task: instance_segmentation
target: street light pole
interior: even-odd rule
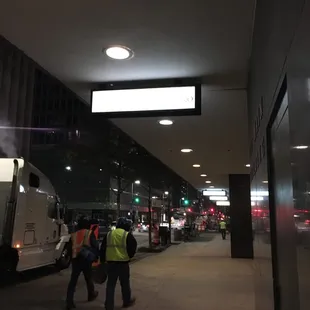
[[[171,204],[170,199],[170,195],[169,191],[167,197],[167,201],[168,217],[169,233],[170,237],[169,239],[169,243],[171,243],[171,209],[170,202]]]
[[[152,246],[152,212],[151,207],[152,209],[151,192],[151,186],[152,185],[148,184],[148,215],[149,213],[148,219],[148,223],[149,227],[148,231],[149,247],[151,250]]]
[[[133,199],[134,197],[134,184],[132,181],[131,188],[131,215],[133,223],[135,222],[135,219],[133,217],[134,211],[133,213],[134,205]]]
[[[133,210],[133,204],[134,190],[134,184],[133,182],[132,182],[131,186],[132,184],[131,189],[131,206]]]

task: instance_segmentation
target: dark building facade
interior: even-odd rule
[[[152,198],[152,207],[155,217],[159,217],[162,211],[162,192],[169,191],[172,205],[177,203],[184,194],[184,185],[194,196],[197,191],[169,168],[163,164],[112,123],[100,115],[91,114],[90,107],[60,82],[2,37],[0,37],[0,92],[1,124],[0,135],[1,157],[21,156],[33,163],[37,167],[49,178],[62,199],[70,208],[97,215],[105,209],[107,213],[118,210],[121,215],[126,215],[135,210],[146,214],[149,194]],[[140,180],[140,184],[134,184],[136,180]],[[134,203],[137,196],[139,203]]]
[[[310,22],[310,1],[298,0],[263,0],[257,2],[249,81],[248,99],[252,165],[251,181],[252,191],[264,198],[259,201],[252,201],[252,219],[255,230],[254,247],[256,270],[256,310],[285,309],[309,310],[310,298],[310,264],[310,202],[309,195],[310,173],[309,169],[310,149],[310,120],[310,46],[309,42]]]
[[[25,128],[30,128],[31,124],[33,96],[35,68],[35,63],[0,35],[0,124],[1,128],[0,133],[0,156],[16,156],[22,153],[27,159],[29,155],[30,139],[30,130],[25,130]]]

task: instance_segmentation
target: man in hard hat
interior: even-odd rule
[[[94,284],[92,278],[92,263],[98,259],[99,254],[98,243],[96,237],[94,233],[90,228],[90,222],[84,218],[81,218],[78,223],[77,231],[71,234],[72,248],[72,269],[71,278],[68,286],[66,304],[68,310],[72,309],[76,307],[74,303],[74,294],[80,273],[83,272],[85,280],[87,285],[88,295],[88,301],[92,301],[96,299],[98,295],[98,291],[95,291]]]
[[[227,226],[225,220],[222,218],[219,223],[220,233],[221,231],[222,239],[225,240],[226,238]]]
[[[108,277],[106,289],[106,297],[105,306],[106,310],[114,310],[114,296],[116,284],[119,278],[122,290],[123,306],[124,308],[128,308],[134,305],[136,299],[131,297],[130,278],[130,270],[129,263],[131,258],[135,255],[137,247],[137,242],[133,235],[129,232],[130,226],[126,218],[119,218],[115,230],[110,231],[103,240],[100,251],[100,257],[101,263],[107,262],[107,271]]]

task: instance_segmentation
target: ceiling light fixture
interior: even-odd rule
[[[159,124],[165,126],[169,126],[173,124],[173,121],[172,120],[164,119],[166,120],[161,120],[160,119]]]
[[[193,152],[193,150],[188,148],[184,148],[186,149],[181,149],[181,152],[184,153],[188,153]]]
[[[263,182],[261,183],[268,184],[268,181],[266,180],[265,181],[261,181]]]
[[[202,174],[199,176],[203,177],[207,177],[207,174]]]
[[[126,60],[132,58],[134,55],[133,51],[127,47],[123,46],[111,46],[106,49],[105,50],[105,54],[109,57],[116,60]]]
[[[246,164],[245,167],[250,168],[252,166],[250,164]]]
[[[294,149],[302,150],[307,149],[308,149],[308,146],[304,145],[297,145],[299,146],[295,146]]]
[[[213,183],[209,180],[205,181],[205,183],[209,184]]]
[[[199,168],[200,166],[200,164],[193,164],[194,169],[195,168]]]
[[[208,187],[214,189],[214,186],[210,186]]]

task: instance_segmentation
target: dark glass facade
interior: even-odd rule
[[[0,156],[20,156],[22,153],[25,158],[29,157],[30,135],[30,130],[25,128],[31,128],[31,120],[33,97],[34,79],[35,63],[22,53],[0,35],[0,123],[1,127],[0,132]]]
[[[310,206],[309,193],[310,175],[309,171],[310,147],[309,123],[310,111],[309,81],[310,73],[310,46],[309,42],[310,20],[310,2],[301,0],[288,0],[282,1],[273,0],[269,1],[257,1],[256,13],[250,71],[248,98],[252,167],[251,180],[252,192],[256,192],[261,198],[252,199],[252,211],[253,227],[255,232],[254,247],[255,262],[256,310],[278,309],[283,310],[289,309],[304,310],[309,309],[310,269]]]

